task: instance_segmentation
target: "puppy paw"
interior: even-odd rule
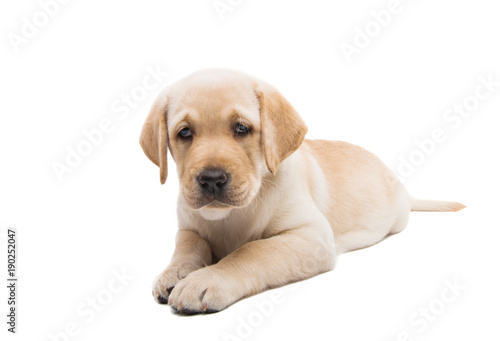
[[[154,279],[152,290],[152,294],[157,303],[166,304],[168,300],[170,294],[178,282],[184,278],[190,273],[198,269],[199,267],[190,263],[184,263],[178,266],[174,265],[170,265],[159,275]]]
[[[168,303],[173,309],[180,313],[186,314],[207,313],[217,312],[226,308],[240,298],[233,288],[238,286],[231,285],[231,280],[218,273],[212,267],[208,267],[196,271],[190,274],[184,279],[178,282],[172,291],[169,298]]]

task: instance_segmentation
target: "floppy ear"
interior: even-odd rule
[[[281,93],[267,84],[257,85],[255,91],[260,103],[261,135],[261,141],[267,167],[271,173],[276,174],[279,164],[299,148],[304,138],[307,131],[307,127],[302,119],[297,112]]]
[[[167,105],[168,101],[166,91],[165,89],[158,96],[155,101],[143,126],[140,138],[140,144],[147,157],[160,168],[160,177],[161,185],[165,183],[168,174],[167,159],[168,131],[167,133]]]

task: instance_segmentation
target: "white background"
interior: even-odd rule
[[[0,7],[1,37],[0,196],[1,268],[6,269],[6,227],[18,229],[18,334],[6,332],[7,297],[6,270],[1,270],[0,311],[2,340],[50,340],[49,334],[59,335],[57,340],[171,340],[177,338],[211,340],[272,340],[305,339],[332,340],[446,340],[499,339],[500,280],[498,273],[500,225],[498,215],[498,173],[500,86],[495,88],[492,95],[456,127],[443,119],[443,112],[473,95],[481,77],[500,81],[499,10],[491,0],[457,1],[403,0],[387,26],[373,32],[369,43],[357,52],[349,63],[339,47],[344,42],[352,45],[357,32],[374,20],[370,12],[388,9],[389,1],[233,1],[233,10],[220,18],[210,0],[198,1],[147,0],[139,1],[68,1],[34,35],[15,49],[8,37],[22,34],[23,26],[42,10],[37,0],[3,2]],[[447,136],[404,181],[411,194],[418,197],[457,200],[469,206],[460,213],[413,213],[407,230],[375,246],[340,256],[336,270],[312,279],[245,299],[217,314],[185,317],[172,314],[169,307],[155,304],[150,292],[153,278],[167,265],[173,251],[176,228],[175,203],[178,186],[172,161],[166,185],[160,187],[158,170],[143,154],[137,140],[149,107],[160,88],[191,72],[208,66],[242,70],[274,84],[295,106],[309,126],[308,138],[338,139],[358,144],[377,154],[396,173],[401,159],[416,153],[415,141],[429,138],[435,128],[442,128]],[[67,147],[74,148],[86,138],[81,131],[96,129],[103,118],[113,121],[114,130],[59,181],[52,167],[53,162],[65,163]],[[149,67],[171,72],[121,119],[111,106],[142,84]],[[76,310],[96,295],[105,301],[92,319]],[[114,277],[113,270],[134,278],[110,297],[107,287]],[[449,304],[440,299],[447,281],[457,281],[463,287]],[[256,306],[269,303],[274,296],[280,296],[264,316]],[[76,336],[66,337],[61,334],[68,324],[77,329]],[[436,314],[425,321],[418,311],[429,308]],[[412,317],[422,322],[418,325],[409,321]]]

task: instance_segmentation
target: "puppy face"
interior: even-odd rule
[[[262,177],[269,173],[276,173],[279,164],[299,147],[307,129],[298,115],[288,102],[273,88],[244,74],[227,70],[204,70],[193,74],[177,82],[167,89],[157,98],[143,128],[140,142],[147,156],[160,167],[160,177],[163,184],[167,176],[166,157],[167,144],[177,165],[181,194],[188,207],[199,212],[206,219],[222,219],[234,208],[244,207],[251,203],[259,191]]]
[[[233,76],[216,74],[211,77],[201,77],[194,75],[171,89],[167,123],[170,151],[177,165],[181,192],[187,204],[193,209],[216,210],[225,210],[235,207],[243,207],[249,204],[259,190],[261,177],[266,169],[260,141],[260,105],[252,87],[252,83]]]

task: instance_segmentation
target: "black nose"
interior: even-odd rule
[[[220,169],[209,169],[201,172],[198,177],[198,181],[203,190],[207,193],[214,195],[214,196],[220,193],[220,192],[225,186],[227,182],[228,178],[228,174],[224,171]]]

